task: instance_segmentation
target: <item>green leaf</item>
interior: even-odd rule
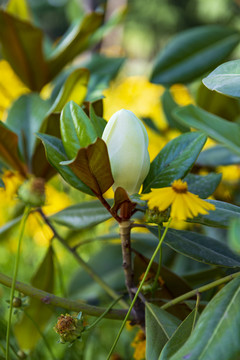
[[[107,123],[106,120],[105,120],[99,116],[97,116],[94,110],[94,108],[92,104],[90,104],[90,116],[91,122],[92,122],[94,126],[98,137],[102,138],[102,134]]]
[[[154,305],[150,303],[146,302],[146,360],[158,360],[161,350],[180,324],[180,320],[174,316]]]
[[[188,338],[191,334],[196,310],[194,309],[184,320],[176,330],[170,339],[166,344],[163,349],[158,360],[169,360],[172,355],[182,347]]]
[[[85,202],[68,207],[61,211],[50,216],[50,220],[52,220],[58,224],[66,226],[71,229],[76,230],[84,229],[90,227],[92,227],[107,220],[111,218],[110,213],[105,209],[101,203],[98,200],[96,201]]]
[[[60,162],[65,161],[68,159],[66,154],[61,140],[55,137],[49,135],[43,134],[36,134],[42,141],[44,145],[46,153],[46,156],[50,164],[58,171],[65,181],[75,188],[85,193],[92,195],[91,190],[75,175],[71,169],[67,166],[60,165]]]
[[[15,226],[19,224],[21,220],[22,216],[19,216],[15,218],[6,223],[2,226],[0,228],[0,240],[5,240],[10,232],[15,228]]]
[[[48,299],[39,300],[31,297],[30,304],[26,309],[28,316],[25,313],[20,321],[21,322],[16,323],[14,329],[15,334],[17,338],[19,344],[21,348],[30,350],[34,348],[41,336],[39,332],[34,323],[36,323],[40,330],[43,331],[49,320],[52,314],[52,311],[50,307],[46,306]],[[54,283],[54,275],[53,252],[52,248],[50,245],[44,258],[37,271],[33,277],[31,283],[34,287],[38,288],[47,292],[53,293]],[[33,320],[33,321],[28,317],[30,316]]]
[[[64,66],[76,56],[88,48],[91,44],[91,40],[92,36],[95,32],[100,26],[104,17],[101,13],[94,13],[87,14],[83,19],[83,20],[71,28],[63,37],[56,47],[49,56],[47,60],[49,71],[52,79],[62,70]]]
[[[42,100],[38,94],[27,94],[29,95],[24,95],[17,99],[10,108],[6,122],[7,126],[17,133],[19,141],[19,146],[20,150],[24,157],[26,157],[26,162],[31,170],[31,161],[32,157],[36,144],[37,139],[35,133],[39,131],[41,127],[47,113],[49,109],[49,105],[47,101]]]
[[[240,221],[239,217],[238,219],[235,218],[234,220],[233,218],[230,224],[228,235],[228,243],[231,249],[234,251],[239,253],[240,251],[240,241],[239,237],[240,231]]]
[[[177,252],[178,252],[197,261],[212,265],[228,267],[240,267],[240,257],[233,252],[224,243],[209,237],[196,233],[188,231],[169,229],[165,238],[164,243]],[[158,227],[148,227],[151,233],[158,237]]]
[[[201,198],[206,198],[213,194],[219,184],[221,180],[222,175],[221,174],[209,173],[208,175],[202,176],[194,174],[188,174],[185,178],[184,180],[186,180],[188,185],[188,191],[197,195]]]
[[[85,148],[81,148],[78,153],[75,159],[70,161],[61,162],[61,165],[66,165],[70,167],[76,176],[92,190],[96,195],[100,195],[107,191],[113,184],[114,180],[112,176],[110,164],[107,147],[105,143],[101,138],[97,138],[96,142],[92,144]]]
[[[125,58],[109,57],[102,55],[98,54],[94,54],[89,62],[81,64],[82,66],[87,68],[90,72],[91,75],[88,89],[87,100],[92,101],[97,98],[102,97],[102,91],[108,87],[110,83],[110,81],[114,79],[125,60]]]
[[[201,166],[214,167],[224,165],[240,164],[240,156],[238,156],[225,147],[220,145],[216,145],[206,150],[201,152],[197,160],[196,164]]]
[[[153,188],[159,188],[169,186],[173,180],[185,177],[192,167],[206,141],[206,136],[197,132],[193,132],[184,134],[170,141],[160,152],[156,157],[151,164],[149,172],[143,184],[143,193],[149,192]]]
[[[76,69],[68,76],[62,87],[49,112],[49,113],[62,111],[63,107],[70,101],[73,101],[78,104],[81,104],[85,98],[87,91],[88,82],[89,78],[89,72],[85,69]]]
[[[177,83],[187,83],[202,75],[219,64],[229,55],[239,42],[239,34],[234,30],[225,27],[214,25],[210,25],[208,26],[196,27],[185,31],[175,37],[160,54],[156,60],[151,77],[151,82],[168,86]]]
[[[206,200],[209,202],[215,205],[215,209],[214,211],[210,211],[208,215],[203,215],[199,214],[198,216],[193,219],[188,219],[187,221],[189,222],[198,223],[209,226],[226,228],[228,227],[231,220],[231,219],[236,218],[240,218],[240,207],[237,206],[232,204],[214,200]]]
[[[166,118],[168,123],[171,128],[175,128],[180,130],[182,132],[186,132],[190,130],[189,127],[187,127],[183,125],[176,121],[172,114],[173,112],[173,110],[177,109],[179,106],[174,100],[171,93],[167,88],[161,97],[161,101]]]
[[[201,360],[239,360],[240,346],[239,340],[240,334],[240,314],[239,310],[240,304],[240,277],[233,280],[221,290],[217,294],[207,306],[202,313],[192,334],[182,348],[169,359],[172,360],[187,359],[192,360],[198,359]]]
[[[206,111],[192,105],[191,105],[177,109],[174,113],[175,116],[178,121],[184,124],[199,130],[203,131],[205,134],[221,143],[239,155],[240,155],[240,125],[238,124],[227,121],[215,115],[211,114]]]
[[[20,19],[9,14],[0,9],[0,40],[4,56],[10,64],[13,69],[23,82],[33,91],[40,91],[43,86],[49,81],[48,73],[48,68],[44,58],[42,48],[43,38],[43,34],[41,30],[35,27],[28,22],[20,20]]]
[[[228,97],[222,94],[218,93],[214,91],[210,91],[207,87],[200,83],[197,93],[196,100],[196,105],[205,110],[213,114],[221,117],[227,120],[232,121],[236,121],[239,114],[240,108],[240,104],[238,100],[233,98]]]
[[[222,94],[238,98],[240,98],[240,91],[239,87],[240,79],[240,60],[234,60],[225,63],[219,66],[205,78],[203,80],[204,85],[211,90],[214,90]]]
[[[110,286],[117,291],[125,288],[125,284],[124,275],[122,268],[122,257],[121,248],[120,244],[117,245],[110,244],[102,246],[102,249],[95,254],[91,256],[88,263],[91,268],[95,270],[102,279]],[[83,270],[79,268],[74,274],[70,281],[69,288],[69,293],[75,297],[78,296],[82,299],[99,299],[99,296],[105,295],[105,291],[92,279],[90,275]]]
[[[97,138],[97,134],[93,125],[91,121],[81,107],[72,101],[71,101],[65,105],[61,114],[60,123],[61,134],[64,147],[66,152],[70,159],[75,158],[80,148],[85,147],[94,142]]]
[[[0,158],[14,169],[19,171],[23,176],[26,176],[27,172],[26,166],[25,165],[20,158],[19,154],[18,145],[18,136],[12,131],[3,123],[0,120]]]

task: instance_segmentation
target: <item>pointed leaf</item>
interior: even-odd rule
[[[174,109],[177,109],[179,106],[174,100],[171,93],[167,88],[161,97],[161,101],[166,118],[168,123],[170,127],[178,129],[182,132],[186,132],[190,130],[189,127],[187,127],[183,125],[176,121],[172,114]]]
[[[40,330],[43,331],[49,320],[52,314],[52,310],[44,303],[44,299],[41,301],[31,297],[30,304],[26,309],[27,314],[34,320],[32,321],[25,313],[21,320],[15,325],[14,330],[16,336],[19,344],[21,348],[30,350],[34,348],[37,342],[41,336],[33,321],[37,324]],[[53,255],[53,251],[50,246],[43,260],[33,278],[31,282],[33,286],[38,288],[47,292],[53,293],[54,281],[54,272]]]
[[[214,25],[205,26],[192,28],[181,33],[168,43],[165,49],[161,52],[156,61],[151,78],[151,82],[152,82],[169,86],[176,83],[187,83],[202,75],[222,62],[231,52],[235,48],[239,41],[239,36],[236,31],[225,27]]]
[[[102,117],[96,115],[94,108],[92,104],[90,104],[90,118],[95,128],[97,135],[97,136],[101,138],[105,127],[107,123]]]
[[[181,123],[202,131],[206,134],[227,147],[238,155],[240,155],[240,125],[223,119],[219,117],[197,107],[192,105],[191,105],[177,109],[174,113],[174,115],[178,121],[182,122]]]
[[[76,69],[68,76],[57,97],[54,102],[54,103],[49,111],[49,113],[56,112],[60,112],[63,108],[69,101],[73,101],[78,104],[81,104],[85,98],[87,91],[88,82],[89,78],[89,72],[85,69]]]
[[[0,122],[0,158],[14,169],[19,171],[23,176],[26,176],[27,171],[25,165],[20,158],[18,148],[18,136],[5,125],[4,123]]]
[[[71,169],[67,166],[60,165],[60,162],[68,160],[61,140],[53,136],[48,135],[44,134],[37,134],[42,141],[44,145],[46,153],[46,156],[50,164],[58,171],[65,181],[69,183],[70,185],[83,192],[92,195],[90,188],[85,185],[74,173]]]
[[[45,101],[37,94],[28,94],[22,96],[15,101],[8,112],[8,116],[6,121],[6,125],[10,128],[17,133],[19,140],[19,144],[20,150],[23,155],[26,159],[29,169],[31,169],[31,161],[32,157],[36,144],[37,139],[35,133],[39,131],[41,127],[46,115],[49,108],[49,104]]]
[[[174,316],[154,305],[150,303],[146,302],[146,360],[158,360],[161,350],[180,324],[180,320]]]
[[[79,149],[87,146],[95,141],[97,137],[97,134],[93,125],[91,121],[81,107],[72,101],[71,101],[65,105],[61,114],[60,121],[60,126],[62,139],[65,150],[70,159],[75,158]]]
[[[229,230],[228,235],[228,243],[231,249],[234,251],[239,253],[240,251],[240,241],[239,237],[240,231],[240,219],[236,219],[236,218],[231,221]]]
[[[219,241],[209,237],[196,233],[188,231],[169,229],[165,238],[164,243],[177,252],[178,252],[197,261],[218,266],[230,267],[240,267],[240,257],[229,249],[227,245]],[[148,227],[152,234],[158,237],[158,227]]]
[[[188,338],[191,334],[193,325],[193,323],[195,316],[195,310],[196,312],[195,308],[184,320],[176,330],[170,339],[164,347],[162,351],[158,360],[169,360],[172,355],[182,347]]]
[[[216,145],[200,153],[200,154],[197,160],[196,164],[201,166],[214,167],[224,165],[240,164],[240,156],[238,156],[234,153],[225,147],[220,145]]]
[[[221,174],[209,173],[208,175],[202,176],[194,174],[189,174],[183,179],[187,182],[188,186],[188,191],[197,195],[201,198],[206,198],[213,194],[219,184],[221,180],[222,175]]]
[[[233,280],[221,290],[217,294],[207,306],[202,313],[192,334],[182,348],[169,359],[172,360],[187,359],[192,360],[198,359],[201,360],[239,360],[240,346],[239,340],[240,334],[240,314],[239,310],[240,304],[240,277]]]
[[[50,216],[50,220],[52,220],[58,224],[66,226],[74,230],[78,230],[85,229],[89,227],[92,227],[107,220],[111,218],[111,214],[105,209],[101,203],[98,200],[96,201],[85,202],[68,207],[61,211]]]
[[[182,178],[189,172],[197,158],[200,152],[206,141],[206,136],[200,133],[196,132],[186,133],[170,141],[160,152],[156,157],[151,164],[149,172],[143,184],[143,193],[150,192],[151,188],[159,188],[169,186],[173,180],[177,179]]]
[[[211,90],[214,90],[222,94],[235,97],[240,99],[240,91],[239,87],[240,81],[240,60],[233,60],[220,65],[205,78],[203,80],[204,85]]]
[[[7,59],[11,66],[22,81],[33,91],[40,91],[43,86],[48,82],[48,69],[44,59],[42,48],[43,36],[42,31],[29,23],[11,15],[0,9],[0,40],[5,58]]]
[[[69,166],[77,177],[90,188],[95,194],[99,195],[105,192],[113,185],[114,181],[112,176],[110,164],[108,154],[107,147],[105,143],[101,138],[97,138],[96,142],[92,144],[85,148],[81,148],[78,152],[76,158],[72,161],[65,161],[60,164]]]
[[[240,207],[237,206],[232,204],[214,200],[206,200],[211,203],[215,205],[215,209],[214,211],[210,211],[208,215],[203,215],[199,214],[198,216],[193,219],[189,219],[186,221],[194,223],[198,223],[209,226],[226,228],[229,226],[230,222],[233,218],[236,218],[240,219]]]
[[[57,46],[52,52],[49,57],[47,61],[51,78],[53,78],[61,71],[64,66],[76,56],[88,48],[90,44],[91,38],[95,31],[98,29],[102,22],[103,18],[102,14],[92,12],[94,13],[87,14],[83,19],[83,20],[76,25],[69,31],[65,35],[61,40]]]

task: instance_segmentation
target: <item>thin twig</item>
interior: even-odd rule
[[[56,296],[53,294],[31,286],[25,283],[16,280],[15,289],[24,294],[31,297],[39,300],[48,305],[59,307],[65,309],[69,311],[82,312],[88,315],[97,317],[103,314],[106,310],[105,308],[89,305],[82,301],[78,300],[72,300]],[[121,320],[126,316],[127,310],[123,309],[111,309],[104,317],[112,319]],[[12,287],[12,278],[0,273],[0,283],[8,287]],[[132,321],[134,318],[133,314],[132,313],[130,317]]]
[[[66,242],[58,233],[55,228],[43,212],[44,211],[40,208],[39,207],[38,211],[47,225],[49,226],[53,233],[56,238],[75,258],[82,267],[93,279],[95,281],[114,299],[118,299],[119,298],[119,294],[118,294],[103,280],[96,273],[79,255],[75,250],[75,249],[70,247]],[[128,308],[128,304],[123,300],[122,299],[118,302],[126,309]]]
[[[233,279],[239,276],[240,276],[240,272],[236,272],[238,273],[234,273],[223,278],[215,281],[203,286],[186,293],[170,301],[162,306],[161,305],[161,309],[166,309],[177,304],[186,300],[192,297],[198,295],[196,294],[201,293],[218,286],[232,280]]]

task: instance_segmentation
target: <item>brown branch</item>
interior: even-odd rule
[[[106,309],[105,308],[89,305],[81,301],[77,300],[72,300],[56,296],[54,294],[44,291],[22,282],[17,281],[15,287],[18,291],[26,295],[39,300],[48,305],[59,307],[63,308],[70,311],[83,312],[87,315],[98,317],[104,313]],[[121,320],[125,317],[127,310],[110,309],[108,313],[104,315],[104,317],[117,320]],[[12,287],[12,278],[0,273],[0,283],[8,287]],[[131,316],[131,320],[135,317]]]

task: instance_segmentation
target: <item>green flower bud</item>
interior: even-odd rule
[[[74,317],[68,314],[64,315],[62,314],[58,319],[57,323],[54,329],[60,336],[60,342],[63,343],[67,343],[67,342],[71,343],[80,337],[84,329],[83,318],[79,319],[78,317]]]
[[[33,207],[38,207],[44,205],[45,201],[45,183],[44,179],[32,177],[26,181],[19,187],[18,192],[19,197],[24,203]]]
[[[169,219],[170,210],[168,209],[165,210],[160,212],[156,206],[154,209],[147,209],[145,213],[145,222],[149,223],[162,224],[163,222],[167,222]]]
[[[140,120],[130,111],[122,109],[114,114],[110,119],[103,132],[102,139],[106,142],[108,150],[112,172],[114,180],[114,189],[121,187],[125,189],[129,194],[138,193],[143,182],[149,171],[150,165],[150,160],[148,150],[148,137],[146,129]]]

